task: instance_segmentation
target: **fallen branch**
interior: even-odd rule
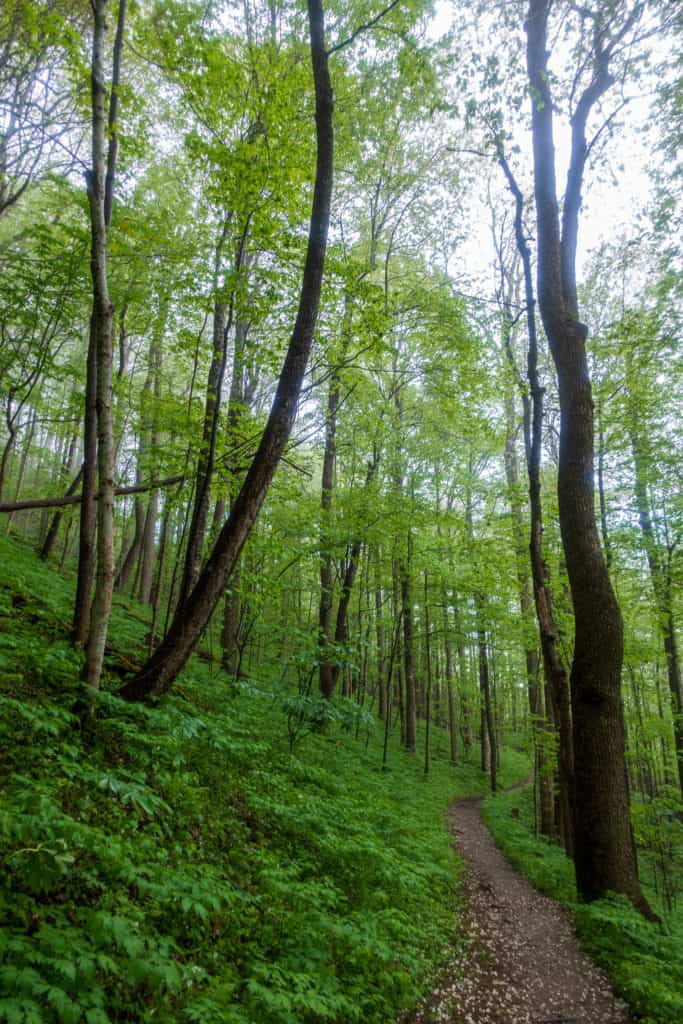
[[[37,499],[30,499],[13,502],[0,503],[0,513],[9,513],[26,510],[62,507],[79,504],[82,500],[82,494],[76,495],[67,495],[60,497]],[[135,494],[146,492],[156,488],[168,487],[185,481],[184,475],[178,475],[173,477],[151,482],[115,488],[114,492],[115,496],[119,496]]]

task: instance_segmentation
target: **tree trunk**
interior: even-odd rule
[[[425,708],[425,743],[424,774],[428,775],[430,766],[430,741],[431,719],[432,679],[431,648],[431,631],[429,615],[428,592],[428,578],[426,570],[424,576],[424,589],[425,643],[426,667]]]
[[[401,610],[403,621],[403,647],[405,682],[405,746],[412,753],[416,752],[417,729],[416,684],[414,665],[413,650],[413,616],[410,579],[410,555],[408,565],[399,565],[399,571],[401,590]]]
[[[58,535],[64,512],[59,511],[54,514],[51,521],[39,553],[39,558],[45,562],[49,559],[53,551]],[[74,434],[71,441],[68,452],[64,460],[63,476],[67,477],[73,470],[73,465],[77,454],[78,436]],[[76,475],[69,486],[66,493],[67,497],[73,495],[81,484],[83,469],[82,464]]]
[[[445,663],[445,680],[447,692],[448,708],[448,717],[450,748],[450,760],[452,764],[457,764],[457,717],[454,687],[453,656],[449,624],[448,607],[446,588],[442,586],[442,595]]]
[[[134,503],[134,536],[123,559],[118,573],[115,580],[115,588],[118,593],[124,592],[133,569],[138,559],[143,539],[145,524],[145,514],[142,498],[136,497]],[[140,454],[138,450],[138,467],[136,473],[136,483],[140,482]],[[125,534],[129,533],[127,528]]]
[[[329,223],[333,172],[333,100],[324,35],[324,17],[321,0],[308,0],[312,60],[316,99],[317,162],[312,212],[304,273],[296,321],[269,417],[256,454],[228,518],[187,602],[179,607],[165,639],[136,677],[122,687],[121,695],[129,699],[159,697],[168,690],[187,660],[209,620],[257,517],[291,431],[310,350],[318,311]]]
[[[113,309],[109,296],[107,276],[107,229],[111,214],[110,188],[113,184],[113,170],[109,190],[105,183],[110,174],[106,165],[106,89],[104,79],[104,63],[106,28],[106,0],[95,0],[93,8],[95,20],[92,59],[92,168],[88,176],[88,193],[91,227],[91,271],[93,283],[93,307],[91,323],[95,344],[96,377],[97,463],[98,485],[97,510],[97,564],[94,595],[91,610],[83,678],[93,690],[99,688],[114,582],[115,563],[114,546],[114,472],[115,456],[113,410],[112,345]]]
[[[325,443],[322,472],[321,518],[320,588],[318,633],[320,650],[319,681],[321,694],[328,699],[332,697],[337,679],[331,648],[333,611],[334,567],[331,546],[332,508],[336,455],[336,440],[337,412],[340,396],[340,383],[338,375],[335,371],[331,376],[328,396],[325,429]]]
[[[201,569],[208,516],[211,485],[214,469],[218,419],[220,410],[222,385],[227,359],[227,346],[230,327],[230,318],[226,321],[226,308],[224,302],[216,301],[213,316],[213,348],[207,383],[202,439],[196,474],[194,504],[189,528],[184,566],[178,599],[179,609],[185,603],[195,584]]]
[[[113,421],[102,430],[97,421],[99,405],[103,405],[105,417],[112,398],[106,394],[106,380],[100,388],[98,361],[112,351],[113,309],[109,301],[106,276],[107,230],[111,223],[118,144],[116,125],[123,39],[125,27],[127,0],[120,0],[113,54],[113,67],[109,106],[107,112],[104,67],[107,0],[94,0],[93,9],[95,19],[91,76],[92,116],[92,167],[87,176],[92,239],[91,246],[91,272],[93,279],[93,308],[90,319],[86,377],[84,424],[83,479],[80,520],[78,573],[72,636],[77,644],[86,645],[92,620],[90,597],[95,576],[95,541],[101,502],[104,522],[110,517],[103,509],[108,499],[97,495],[97,478],[101,470],[108,472],[106,464],[110,461],[113,478]],[[105,634],[108,620],[106,592],[108,571],[103,565],[100,580],[101,590],[98,601],[101,613],[106,613]],[[100,461],[98,451],[100,433],[107,434],[110,428],[112,433],[112,451],[107,450]],[[96,643],[88,666],[86,653],[86,677],[96,674]],[[106,378],[108,371],[105,361],[103,372]],[[108,136],[108,141],[105,161],[105,140]],[[108,540],[101,549],[105,555]],[[111,520],[113,532],[113,502]]]
[[[565,850],[569,856],[573,857],[575,788],[573,743],[569,685],[566,669],[559,653],[547,567],[543,553],[543,512],[541,494],[541,465],[544,393],[538,374],[538,348],[531,255],[523,224],[524,199],[501,148],[498,149],[498,158],[515,201],[514,225],[517,249],[522,262],[525,296],[528,341],[527,364],[527,386],[520,376],[518,382],[522,399],[526,465],[529,486],[530,538],[529,548],[535,608],[539,631],[546,689],[552,694],[552,704],[557,712],[551,719],[558,724],[559,746],[558,750],[560,829]],[[553,772],[550,766],[548,745],[540,743],[539,784],[541,788],[541,834],[551,835],[554,828],[554,816],[546,812],[552,804]],[[543,701],[537,683],[529,692],[531,714],[542,713]],[[505,349],[514,374],[519,377],[512,350],[511,333],[508,326],[505,339]],[[546,736],[551,729],[549,721],[542,722],[540,718],[536,721]],[[512,476],[516,479],[516,467],[511,464]],[[527,652],[527,670],[532,667]],[[536,732],[535,739],[540,740],[543,734]]]
[[[384,720],[388,712],[389,704],[389,691],[385,683],[384,670],[385,664],[383,609],[383,600],[381,578],[380,548],[376,548],[374,552],[375,557],[372,559],[374,567],[374,594],[377,661],[377,673],[379,697],[378,711],[380,719]]]
[[[575,639],[571,678],[575,772],[575,864],[578,893],[585,899],[598,899],[610,891],[625,893],[643,913],[652,914],[640,890],[629,812],[629,797],[625,765],[625,728],[621,700],[621,674],[623,655],[623,629],[621,615],[600,545],[594,509],[593,404],[585,347],[587,328],[579,321],[575,274],[576,244],[583,172],[588,152],[585,131],[589,110],[611,83],[607,64],[597,56],[593,80],[579,100],[572,118],[572,148],[560,234],[553,137],[553,102],[549,87],[546,0],[530,0],[526,23],[528,76],[532,98],[532,129],[538,248],[538,293],[542,319],[558,376],[561,419],[558,477],[558,497],[561,532],[574,609]]]

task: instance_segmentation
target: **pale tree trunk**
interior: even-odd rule
[[[165,639],[139,673],[121,688],[121,695],[129,699],[159,697],[169,689],[190,655],[216,607],[257,517],[291,432],[317,320],[329,224],[333,173],[333,99],[324,34],[324,17],[321,0],[308,0],[311,49],[316,100],[317,159],[313,203],[304,273],[297,316],[269,417],[257,451],[226,522],[187,602],[178,608]]]
[[[246,365],[247,345],[250,322],[243,312],[236,320],[231,384],[228,403],[228,438],[230,447],[235,451],[239,440],[239,427],[250,399],[246,382]],[[241,634],[243,614],[241,591],[241,557],[235,566],[226,591],[221,635],[222,655],[221,661],[223,669],[233,677],[239,675],[241,663]],[[238,457],[232,456],[228,462],[229,498],[231,507],[239,485]],[[216,512],[216,526],[220,529],[224,512],[217,501]],[[246,269],[252,262],[252,256],[243,248],[242,264]]]
[[[106,148],[107,114],[104,62],[106,29],[106,0],[95,0],[92,66],[92,168],[88,176],[88,193],[91,227],[91,271],[93,283],[93,307],[91,324],[95,342],[98,494],[97,499],[97,564],[94,595],[92,603],[83,677],[91,688],[99,689],[114,582],[115,565],[114,542],[114,479],[115,453],[113,411],[113,354],[112,349],[113,309],[109,296],[107,276],[107,227],[110,222],[115,162],[110,141],[108,161]],[[121,21],[117,33],[117,43],[122,37],[123,27]],[[113,78],[118,85],[118,73]]]
[[[448,612],[448,605],[446,588],[442,587],[443,622],[444,636],[445,678],[448,706],[448,719],[450,750],[450,759],[452,764],[457,764],[457,716],[454,681],[453,660],[453,655]]]
[[[107,0],[94,0],[95,31],[102,39],[93,39],[92,82],[93,165],[88,177],[88,192],[92,232],[91,271],[93,278],[93,309],[90,320],[87,360],[84,421],[83,480],[80,516],[78,573],[73,625],[74,642],[86,645],[92,613],[90,599],[95,572],[96,547],[95,542],[99,514],[98,487],[98,472],[114,454],[108,451],[100,464],[98,460],[99,426],[97,420],[100,401],[105,398],[104,411],[111,400],[100,387],[98,360],[112,346],[113,312],[109,302],[106,277],[107,230],[111,222],[118,143],[116,127],[122,50],[127,0],[120,0],[114,49],[111,96],[107,113],[104,68]],[[95,673],[96,656],[94,650],[90,668],[85,669],[87,677]],[[102,591],[100,601],[108,619],[107,602]],[[106,573],[100,578],[103,586],[107,586]],[[96,267],[103,256],[104,265]],[[105,139],[109,139],[105,155]]]
[[[138,596],[143,604],[150,605],[152,592],[155,548],[155,534],[158,515],[159,493],[157,487],[151,487],[146,514],[140,555],[141,559],[139,591]],[[150,376],[149,385],[144,388],[147,393],[152,392],[154,400],[149,428],[149,450],[154,461],[159,444],[159,402],[161,393],[162,345],[166,322],[166,306],[165,306],[150,349]],[[152,479],[157,475],[152,470]]]
[[[580,97],[572,115],[572,148],[560,231],[553,134],[553,100],[549,87],[547,32],[548,5],[546,0],[530,0],[527,22],[527,65],[532,104],[532,129],[538,249],[538,294],[542,319],[558,376],[561,419],[558,477],[558,497],[561,532],[574,609],[575,637],[571,682],[575,775],[575,869],[579,896],[590,901],[611,892],[625,893],[644,914],[652,914],[640,888],[629,810],[629,796],[625,762],[625,729],[621,699],[623,624],[599,540],[594,502],[593,404],[585,346],[587,330],[579,318],[575,273],[576,246],[583,174],[588,152],[585,123],[593,106],[612,83],[608,67],[614,43],[607,30],[595,33],[593,80]]]

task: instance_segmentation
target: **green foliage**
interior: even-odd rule
[[[392,745],[388,772],[381,772],[381,741],[364,735],[361,744],[352,739],[355,723],[345,702],[337,703],[326,733],[312,732],[296,756],[289,754],[279,684],[250,683],[231,696],[226,677],[195,658],[175,696],[156,709],[126,704],[106,689],[99,698],[94,727],[85,734],[73,710],[80,661],[65,640],[72,587],[4,538],[0,542],[0,762],[7,781],[0,799],[0,855],[6,868],[0,884],[0,1022],[104,1024],[113,1020],[248,1024],[312,1024],[320,1022],[385,1022],[419,998],[456,924],[456,864],[443,823],[443,809],[449,798],[485,789],[486,781],[474,766],[449,767],[445,736],[435,729],[432,773],[424,780],[419,763]],[[129,655],[141,641],[146,625],[117,604],[112,620],[113,664],[119,644]],[[512,781],[528,771],[525,757],[508,755],[503,774]]]
[[[645,920],[624,897],[614,897],[587,904],[577,903],[572,864],[560,848],[533,836],[533,795],[529,789],[488,798],[483,803],[483,814],[496,842],[516,869],[525,875],[540,890],[568,905],[574,915],[579,936],[588,953],[610,974],[617,990],[644,1024],[666,1024],[683,1019],[683,911],[680,907],[664,917],[664,924],[660,927]],[[636,822],[642,821],[643,810],[636,814]],[[647,826],[636,824],[640,831]]]

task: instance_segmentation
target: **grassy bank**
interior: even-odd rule
[[[126,704],[113,695],[122,662],[140,655],[146,625],[140,609],[117,602],[112,619],[107,688],[98,699],[94,729],[84,734],[72,711],[80,662],[66,639],[74,586],[46,569],[31,553],[3,538],[0,542],[0,857],[6,868],[0,880],[0,1020],[10,1023],[145,1021],[244,1024],[384,1023],[418,999],[456,926],[457,865],[444,825],[443,811],[449,799],[486,789],[476,765],[448,766],[445,735],[435,729],[433,770],[426,780],[418,760],[402,752],[392,736],[388,772],[381,771],[381,730],[354,732],[348,707],[324,735],[311,734],[289,753],[284,695],[267,673],[232,692],[216,666],[194,657],[172,696],[156,709]],[[526,758],[508,751],[503,757],[503,782],[510,784],[528,774]]]
[[[639,1019],[648,1024],[671,1024],[683,1020],[683,906],[680,901],[670,909],[664,907],[652,889],[646,893],[663,918],[661,928],[649,923],[636,912],[625,898],[616,897],[586,905],[578,903],[572,863],[560,848],[533,835],[533,793],[527,789],[486,798],[482,806],[483,816],[497,844],[514,867],[543,892],[563,902],[573,913],[581,942],[593,959],[608,971],[619,994],[623,996]]]

